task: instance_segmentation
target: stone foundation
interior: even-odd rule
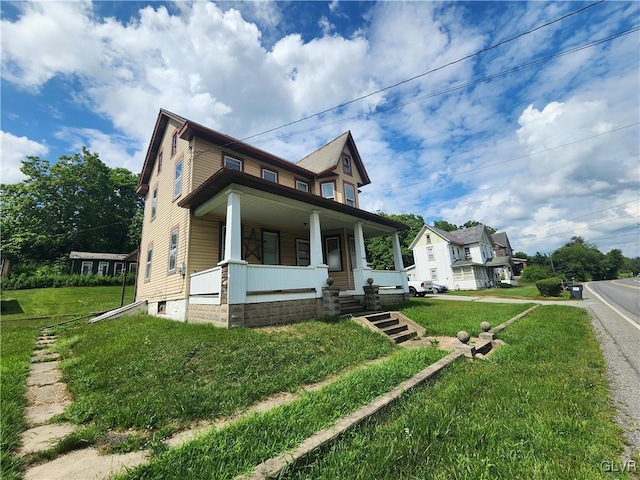
[[[381,305],[395,304],[404,302],[409,299],[409,295],[401,292],[400,293],[388,294],[379,295]]]
[[[188,323],[210,323],[216,326],[227,328],[228,326],[228,305],[190,304],[188,310]]]

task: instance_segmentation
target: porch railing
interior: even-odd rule
[[[262,292],[268,292],[292,290],[311,289],[315,290],[318,282],[318,273],[316,269],[307,267],[264,265],[248,265],[247,274],[247,294],[256,294]]]
[[[403,282],[403,275],[406,279],[406,273],[401,271],[393,270],[371,270],[365,274],[374,279],[374,285],[378,285],[382,287],[401,286],[407,281]]]
[[[220,294],[221,288],[221,277],[222,267],[215,267],[210,269],[198,272],[190,275],[190,295],[211,295]]]

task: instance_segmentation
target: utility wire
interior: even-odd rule
[[[613,133],[624,129],[639,125],[640,122],[636,122],[631,124],[625,125],[602,133],[587,137],[571,142],[559,145],[535,152],[523,155],[506,160],[483,165],[470,169],[448,174],[444,174],[435,179],[430,179],[412,183],[405,183],[401,186],[393,187],[387,187],[377,190],[367,190],[366,194],[392,190],[400,188],[405,188],[421,184],[437,182],[445,178],[473,173],[483,169],[490,168],[537,155],[562,148]]]
[[[640,25],[627,30],[623,31],[605,38],[601,39],[585,44],[524,64],[520,65],[504,71],[450,87],[446,89],[387,106],[378,108],[375,111],[362,113],[313,126],[308,128],[278,135],[255,141],[251,144],[257,145],[277,139],[283,140],[299,134],[306,133],[322,128],[368,117],[394,109],[449,93],[517,72],[525,69],[530,68],[557,58],[581,51],[629,34],[640,31]],[[224,146],[232,145],[232,142]]]
[[[591,4],[527,31],[519,34],[480,50],[422,73],[351,100],[299,119],[264,131],[256,134],[251,135],[240,140],[245,141],[255,137],[263,135],[304,121],[344,107],[359,101],[394,88],[412,81],[474,57],[525,36],[559,22],[565,19],[578,14],[586,10],[604,2],[604,0],[600,0]]]

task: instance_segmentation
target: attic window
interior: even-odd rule
[[[343,171],[345,174],[352,175],[351,162],[349,157],[345,155],[345,156],[342,157]]]
[[[157,161],[157,171],[158,175],[161,171],[162,167],[163,156],[163,152],[161,152],[158,154]]]
[[[427,234],[426,237],[426,242],[427,244],[431,244],[432,243],[431,239],[430,234]]]
[[[224,158],[224,166],[227,168],[234,169],[232,170],[242,171],[242,161],[238,159],[225,155]]]
[[[296,189],[300,191],[309,192],[309,184],[305,182],[300,180],[296,180]]]
[[[171,154],[172,156],[176,154],[177,152],[178,138],[178,134],[179,133],[175,132],[172,137],[171,152]]]
[[[277,172],[267,169],[262,168],[262,178],[265,180],[270,181],[276,183],[278,182],[278,176]]]

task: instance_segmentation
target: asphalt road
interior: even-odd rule
[[[625,430],[633,450],[640,451],[640,284],[633,279],[593,282],[588,283],[583,293],[585,303],[593,314],[593,324],[604,354],[609,378],[612,384],[614,397],[620,412],[618,420]]]

